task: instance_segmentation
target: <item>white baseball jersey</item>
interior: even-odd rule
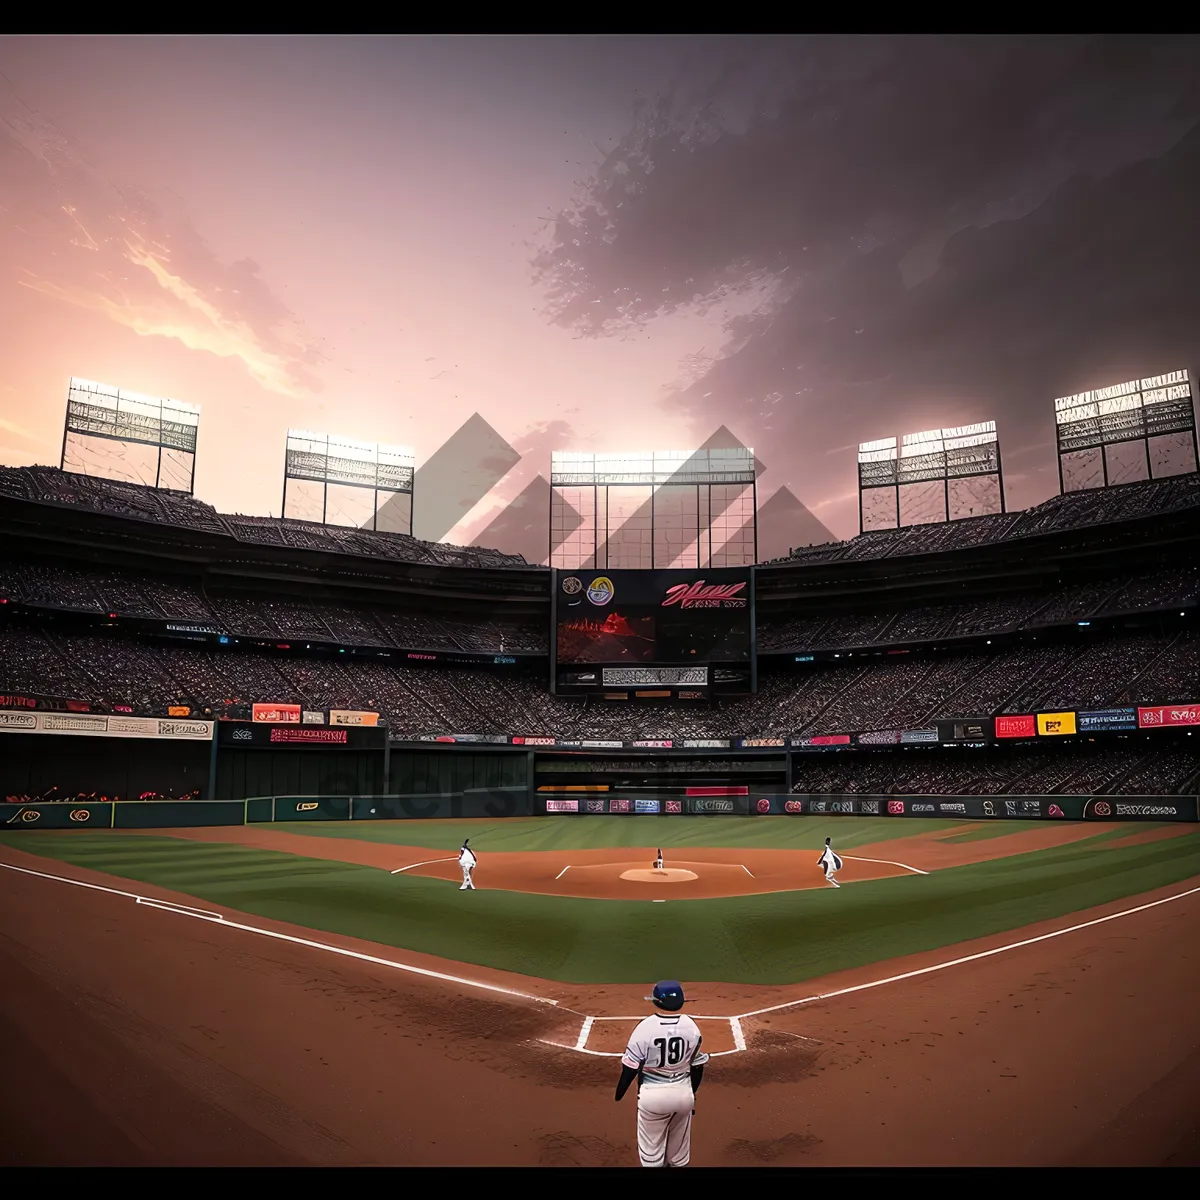
[[[477,860],[475,855],[469,848],[464,846],[461,850],[458,860],[460,866],[467,870],[473,869],[477,864]]]
[[[701,1050],[701,1036],[698,1026],[689,1016],[664,1012],[647,1017],[633,1031],[622,1059],[623,1065],[632,1069],[642,1069],[642,1086],[670,1084],[688,1080],[691,1067],[706,1064],[709,1056]]]
[[[832,871],[837,871],[842,869],[843,864],[841,858],[833,851],[831,846],[827,845],[824,849],[821,856],[818,861],[818,864]]]

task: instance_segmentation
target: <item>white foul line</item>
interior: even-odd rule
[[[570,864],[562,869],[559,874],[555,877],[555,881],[560,878],[570,869]]]
[[[427,860],[392,870],[390,873],[394,875],[421,866],[445,862],[458,862],[457,858],[444,858],[436,860]]]
[[[749,875],[753,878],[753,873],[749,871],[745,864],[741,864],[743,870]]]
[[[594,1020],[592,1017],[585,1017],[576,1044],[575,1049],[580,1050],[585,1048]]]
[[[842,858],[852,861],[861,861],[885,865],[893,865],[920,875],[928,875],[929,872],[898,862],[887,860],[879,860],[871,858],[864,858],[848,855],[841,855]]]
[[[500,986],[406,964],[321,942],[265,929],[230,920],[219,915],[128,892],[16,866],[8,863],[0,862],[2,868],[91,890],[96,890],[134,900],[136,904],[250,933],[421,976],[554,1006],[559,1003],[555,1000],[529,994]]]
[[[740,1014],[739,1020],[842,996],[933,973],[1052,939],[1166,904],[1200,893],[1200,886],[1184,892],[1048,933],[930,966],[878,980]]]

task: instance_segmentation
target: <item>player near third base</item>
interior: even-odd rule
[[[465,839],[458,857],[458,862],[462,871],[463,881],[459,890],[476,890],[472,877],[472,873],[477,863],[476,855],[470,849],[468,845],[469,839]]]
[[[622,1069],[614,1097],[619,1103],[636,1077],[638,1081],[637,1104],[637,1137],[640,1162],[643,1167],[681,1167],[689,1165],[695,1098],[709,1056],[701,1050],[701,1035],[695,1021],[680,1012],[685,1002],[681,984],[673,980],[657,983],[648,998],[659,1011],[641,1021],[632,1033],[622,1059]]]
[[[817,863],[823,868],[826,881],[835,888],[840,887],[835,878],[836,872],[841,870],[843,864],[841,858],[832,850],[831,839],[827,836],[823,851]]]

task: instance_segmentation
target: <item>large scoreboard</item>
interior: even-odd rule
[[[753,570],[747,566],[704,569],[554,571],[551,637],[555,692],[597,692],[642,698],[702,698],[714,692],[749,692],[754,690],[755,631]]]

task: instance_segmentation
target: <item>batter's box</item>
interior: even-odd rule
[[[587,1054],[615,1058],[620,1057],[634,1028],[644,1018],[639,1017],[586,1017],[578,1027],[576,1038],[569,1040],[555,1034],[541,1039],[544,1043]],[[719,1055],[735,1053],[747,1049],[739,1018],[692,1016],[701,1029],[704,1050],[710,1054]]]

